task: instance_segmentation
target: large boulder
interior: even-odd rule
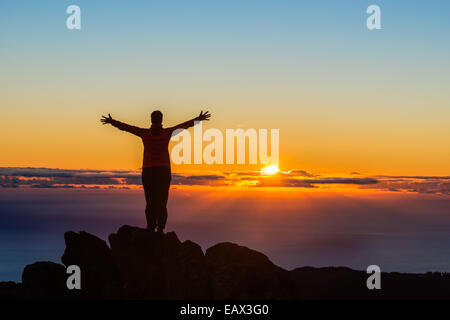
[[[257,251],[232,243],[227,242],[225,243],[220,243],[206,250],[206,258],[211,279],[212,299],[293,299],[294,288],[291,283],[289,272],[275,265],[263,254]]]
[[[51,262],[36,262],[25,267],[22,276],[22,283],[24,298],[37,299],[62,299],[67,297],[66,276],[66,270],[64,266]]]
[[[207,299],[209,295],[209,277],[204,255],[200,246],[190,241],[181,242],[174,232],[163,234],[155,233],[148,230],[129,226],[122,226],[117,233],[109,235],[112,255],[125,287],[128,296],[133,298],[154,299]]]
[[[113,260],[110,249],[107,245],[105,241],[84,231],[77,233],[70,231],[64,234],[66,246],[65,251],[61,259],[65,266],[74,265],[80,266],[81,274],[81,290],[72,290],[72,294],[81,298],[118,298],[122,297],[122,284]]]

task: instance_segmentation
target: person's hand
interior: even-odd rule
[[[103,115],[100,121],[103,123],[101,124],[107,124],[111,123],[113,119],[112,118],[110,114],[108,114],[108,117],[104,116]]]
[[[203,111],[201,111],[199,116],[195,119],[199,121],[209,121],[209,118],[212,116],[209,113],[209,111],[206,111],[204,114]]]

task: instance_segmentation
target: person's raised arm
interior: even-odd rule
[[[207,110],[204,114],[203,111],[201,111],[199,116],[197,116],[197,117],[187,121],[179,124],[169,129],[173,132],[174,130],[181,129],[187,129],[194,126],[196,121],[209,121],[209,119],[211,116],[208,111]]]
[[[110,124],[115,127],[119,129],[133,134],[140,137],[145,129],[130,125],[119,121],[112,118],[110,114],[108,114],[108,117],[104,116],[102,116],[101,120],[102,124]]]

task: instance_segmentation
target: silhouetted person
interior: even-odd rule
[[[102,116],[101,122],[104,124],[110,124],[121,130],[129,132],[141,138],[144,145],[144,151],[142,173],[142,181],[144,189],[146,201],[146,207],[145,211],[148,229],[154,231],[157,226],[158,232],[163,232],[167,219],[167,204],[171,178],[170,157],[169,158],[168,146],[173,132],[177,129],[185,129],[194,126],[194,121],[198,121],[209,120],[210,116],[208,112],[201,111],[199,116],[176,126],[168,128],[163,128],[162,125],[163,114],[158,110],[151,113],[151,127],[148,129],[136,127],[113,119],[109,113],[108,117]]]

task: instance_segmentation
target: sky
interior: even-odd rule
[[[142,143],[133,136],[99,124],[100,115],[110,113],[117,119],[144,127],[149,125],[149,113],[156,108],[163,111],[167,127],[192,118],[202,109],[208,109],[213,115],[204,128],[231,128],[280,129],[280,169],[285,170],[302,170],[323,174],[360,172],[366,175],[420,175],[447,176],[450,164],[450,93],[447,88],[450,79],[449,2],[445,1],[417,2],[399,1],[116,1],[18,1],[0,2],[0,102],[2,114],[0,123],[0,163],[1,167],[40,167],[69,169],[136,170],[142,165]],[[372,3],[381,7],[382,30],[369,31],[366,27],[366,9]],[[70,31],[65,27],[67,5],[76,4],[81,8],[81,30]],[[218,166],[174,166],[174,171],[226,169]],[[248,166],[233,166],[232,170],[248,170]]]

